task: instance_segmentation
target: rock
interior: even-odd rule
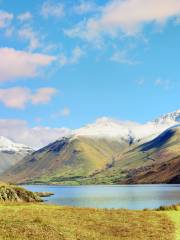
[[[0,202],[42,202],[42,199],[36,194],[21,187],[13,185],[6,184],[4,183],[0,183]]]
[[[36,192],[34,193],[40,197],[48,197],[54,195],[54,193],[52,192]]]

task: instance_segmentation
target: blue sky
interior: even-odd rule
[[[11,0],[0,0],[0,106],[1,120],[24,121],[29,127],[42,126],[47,126],[51,128],[76,128],[94,121],[98,118],[104,116],[117,119],[136,121],[142,123],[152,119],[164,113],[174,111],[179,108],[180,72],[179,63],[180,49],[179,45],[180,39],[180,0],[153,0],[148,3],[144,0],[130,0],[88,1],[52,0],[48,1],[40,0],[33,1]]]

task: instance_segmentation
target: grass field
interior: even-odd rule
[[[168,211],[167,213],[168,217],[172,220],[175,225],[175,240],[180,240],[180,211]]]
[[[107,210],[89,209],[66,207],[45,205],[40,203],[36,204],[16,204],[0,204],[0,240],[7,240],[11,239],[24,240],[28,239],[45,240],[49,239],[54,240],[114,240],[169,240],[178,239],[178,226],[180,223],[180,211],[140,211],[118,210]]]

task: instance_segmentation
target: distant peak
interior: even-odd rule
[[[114,121],[110,118],[106,117],[99,117],[101,118],[96,119],[96,123],[102,123]]]
[[[138,123],[132,121],[118,120],[112,118],[104,117],[100,117],[102,118],[98,118],[95,122],[95,123],[89,125],[103,125],[105,126],[114,125],[127,126],[125,127],[139,125]]]
[[[3,136],[0,136],[0,145],[1,143],[8,144],[12,144],[13,142],[13,141]]]
[[[156,123],[161,124],[171,123],[169,122],[179,123],[180,121],[180,110],[176,110],[178,111],[168,113],[163,115],[153,121]]]
[[[5,136],[0,136],[0,151],[10,151],[17,152],[26,151],[30,152],[28,151],[34,151],[31,148],[23,144],[19,144],[14,142],[8,138],[4,137]]]
[[[120,124],[120,121],[110,118],[106,117],[100,117],[102,118],[98,118],[95,122],[94,124],[101,125],[105,125],[116,124]]]
[[[123,141],[129,141],[129,137],[131,134],[131,128],[139,126],[138,125],[138,124],[133,122],[123,121],[119,121],[106,117],[100,117],[102,118],[98,118],[94,123],[90,124],[87,125],[79,129],[74,130],[73,133],[73,137],[83,136],[86,137],[100,138],[115,139],[119,141],[121,141],[123,138]]]

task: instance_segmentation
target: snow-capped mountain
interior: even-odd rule
[[[2,136],[0,136],[0,173],[4,171],[12,166],[21,160],[21,159],[30,154],[33,152],[33,149],[25,145],[21,144],[15,143],[9,139]]]
[[[72,131],[72,135],[67,135],[52,143],[38,150],[26,157],[6,171],[0,175],[3,181],[13,181],[17,183],[33,182],[46,183],[54,183],[54,181],[70,184],[73,182],[76,184],[81,180],[87,182],[95,175],[94,183],[101,183],[105,181],[109,182],[121,175],[122,169],[126,168],[126,170],[132,169],[135,167],[145,167],[156,163],[155,159],[157,159],[157,165],[159,160],[167,161],[172,160],[168,157],[175,157],[179,154],[178,151],[179,144],[178,139],[174,134],[174,147],[171,156],[168,152],[170,148],[166,151],[160,152],[162,150],[157,143],[162,143],[162,139],[166,144],[166,139],[161,137],[161,133],[166,130],[171,133],[171,129],[167,129],[179,124],[179,119],[180,111],[176,111],[176,112],[165,115],[153,121],[143,124],[139,124],[132,122],[123,122],[117,121],[107,118],[100,118],[94,123]],[[152,142],[154,147],[154,153],[153,158],[149,158],[150,150],[147,154],[143,149],[142,146],[152,146]],[[96,180],[97,173],[100,173],[100,179]],[[172,136],[168,134],[167,138],[170,142]],[[129,148],[130,144],[136,144],[135,147]],[[172,178],[172,174],[171,170],[168,176]],[[154,141],[152,141],[148,141],[155,137]],[[41,164],[38,163],[40,159]],[[179,131],[177,135],[179,137]]]
[[[82,136],[82,137],[97,138],[105,138],[128,142],[130,143],[142,141],[146,141],[150,140],[158,135],[168,128],[176,125],[180,123],[180,110],[163,115],[156,119],[152,121],[148,122],[144,124],[140,124],[135,122],[127,121],[122,121],[114,120],[110,118],[104,117],[97,119],[95,123],[89,124],[81,128],[73,130],[68,130],[62,137],[57,140],[59,140],[65,137],[72,139]],[[33,150],[25,145],[15,143],[9,139],[0,136],[0,152],[18,153],[20,155],[25,155],[31,153]],[[57,139],[55,137],[54,141]]]
[[[2,136],[0,136],[0,152],[8,152],[21,154],[25,154],[32,153],[33,151],[33,149],[23,144],[19,144],[14,142],[9,139]]]
[[[122,122],[114,120],[109,118],[104,117],[96,120],[96,122],[94,123],[73,131],[74,138],[75,137],[82,136],[87,137],[103,138],[122,139],[128,140],[130,135],[132,135],[131,130],[132,129],[139,126],[138,124],[131,122]]]
[[[168,128],[178,124],[180,123],[180,109],[175,112],[169,113],[158,118],[153,121],[142,124],[134,123],[136,122],[124,121],[124,122],[113,120],[109,118],[104,117],[96,120],[96,122],[92,124],[90,124],[79,129],[73,131],[73,136],[76,137],[81,136],[85,137],[98,138],[108,138],[115,139],[121,141],[121,140],[128,141],[131,143],[133,142],[149,140],[155,137]]]
[[[180,110],[177,110],[177,111],[165,114],[166,115],[163,115],[160,117],[154,120],[153,122],[157,124],[161,124],[170,125],[178,123],[179,125],[180,121]]]

